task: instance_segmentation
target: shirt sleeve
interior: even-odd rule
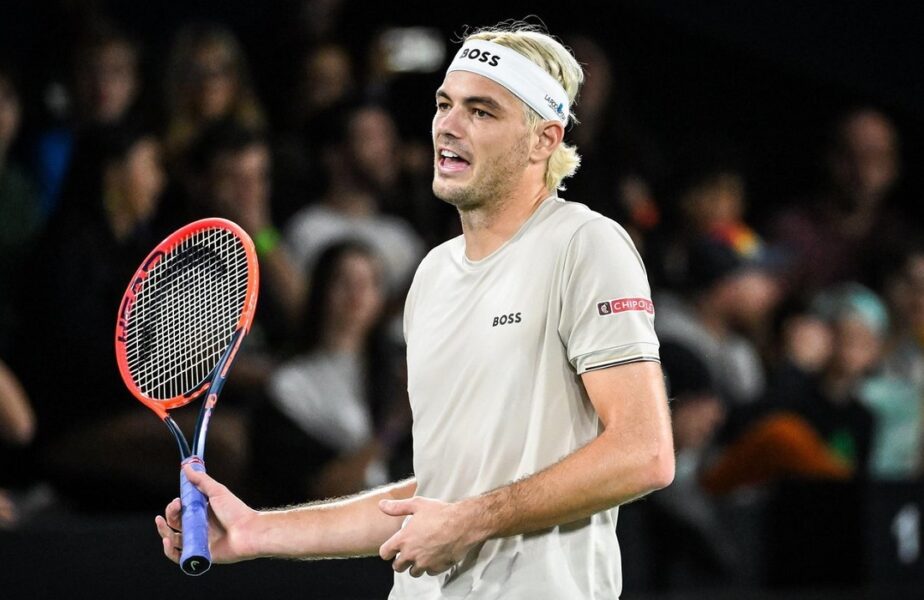
[[[565,252],[561,282],[561,313],[558,332],[567,350],[568,359],[579,375],[587,371],[637,361],[659,361],[659,344],[654,328],[654,308],[646,272],[641,258],[626,231],[610,219],[600,217],[583,224],[573,235]]]

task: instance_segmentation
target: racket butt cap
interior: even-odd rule
[[[197,576],[202,574],[209,570],[211,562],[208,540],[207,499],[187,478],[185,473],[181,468],[180,475],[181,499],[182,507],[181,516],[183,536],[183,549],[180,559],[181,570],[188,575]],[[205,467],[200,457],[194,455],[183,461],[183,465],[189,464],[194,471],[205,472]]]

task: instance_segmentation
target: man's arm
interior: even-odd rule
[[[670,484],[674,474],[674,456],[669,411],[660,365],[654,362],[639,362],[586,373],[581,378],[604,427],[603,432],[591,442],[553,465],[535,474],[479,496],[448,503],[422,498],[382,502],[382,511],[393,516],[414,515],[410,522],[382,546],[379,554],[387,560],[397,557],[393,567],[400,572],[412,566],[411,575],[441,572],[460,560],[471,547],[486,539],[516,535],[574,521],[639,497]]]
[[[186,468],[187,477],[208,497],[210,506],[209,541],[213,562],[228,563],[261,557],[310,559],[315,558],[337,558],[376,555],[382,543],[400,529],[404,517],[387,516],[378,509],[379,501],[406,499],[416,492],[416,481],[411,479],[342,499],[285,509],[260,511],[252,509],[209,475]],[[175,499],[167,506],[164,517],[158,516],[155,521],[167,557],[177,563],[181,552],[180,515],[180,499]]]

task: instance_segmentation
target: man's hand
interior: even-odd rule
[[[187,465],[183,467],[188,478],[209,500],[209,543],[213,563],[231,563],[254,557],[251,548],[253,540],[245,533],[258,514],[228,490],[226,486],[222,485],[205,473],[194,471]],[[156,516],[155,521],[158,533],[162,539],[163,549],[166,556],[177,564],[182,551],[181,514],[181,501],[177,497],[167,505],[164,516]]]
[[[378,503],[383,513],[392,516],[406,516],[404,526],[381,546],[379,554],[383,560],[393,560],[393,568],[397,573],[410,569],[410,576],[418,577],[424,574],[433,575],[446,571],[463,559],[470,549],[483,540],[479,535],[475,519],[477,513],[466,503],[448,503],[421,497],[414,497],[404,500],[383,500]]]

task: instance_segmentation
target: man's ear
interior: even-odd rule
[[[536,162],[542,162],[548,159],[556,149],[560,146],[563,141],[564,135],[564,126],[560,122],[552,120],[546,120],[541,123],[538,128],[536,137],[530,153],[530,159]]]

